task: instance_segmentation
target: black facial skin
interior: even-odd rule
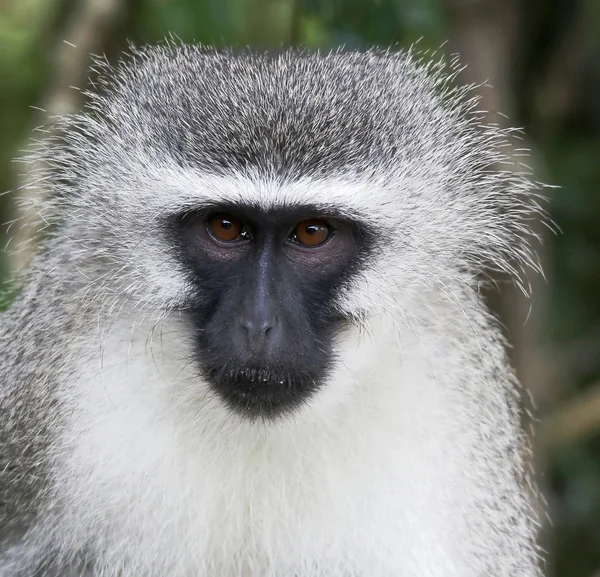
[[[176,218],[177,239],[181,254],[195,285],[195,296],[188,309],[196,333],[196,347],[200,369],[207,382],[232,410],[249,418],[272,418],[297,408],[322,387],[333,363],[332,341],[336,332],[346,320],[334,307],[335,297],[358,267],[369,247],[368,232],[354,223],[309,207],[279,209],[266,212],[251,207],[219,205],[187,213]],[[298,223],[311,219],[322,219],[329,228],[329,236],[323,244],[313,247],[303,246],[293,234]],[[243,224],[243,234],[234,242],[222,242],[211,233],[211,219],[220,214],[229,216]]]

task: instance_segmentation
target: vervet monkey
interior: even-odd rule
[[[536,265],[531,227],[537,185],[507,157],[508,130],[485,123],[468,88],[454,88],[454,67],[422,61],[415,52],[253,53],[170,45],[139,50],[115,68],[103,65],[87,110],[61,122],[61,136],[50,140],[34,155],[46,165],[39,177],[48,198],[37,208],[50,232],[26,277],[22,291],[0,321],[0,576],[202,577],[539,577],[536,525],[519,406],[519,388],[507,360],[500,329],[480,296],[481,272],[490,268],[506,271],[518,280],[522,268]]]

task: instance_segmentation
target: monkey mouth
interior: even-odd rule
[[[231,410],[245,417],[252,419],[260,418],[273,419],[295,410],[308,402],[321,386],[316,376],[307,371],[284,371],[266,367],[241,367],[222,370],[213,369],[205,372],[205,377],[209,384],[224,401]]]

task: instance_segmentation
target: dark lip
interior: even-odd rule
[[[272,420],[276,418],[295,411],[307,403],[321,386],[312,376],[303,375],[292,378],[288,375],[263,368],[243,368],[235,371],[207,371],[205,376],[209,384],[234,413],[253,420],[258,419]]]

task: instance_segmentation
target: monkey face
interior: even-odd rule
[[[231,409],[251,418],[262,417],[270,418],[293,409],[306,402],[324,383],[334,360],[333,337],[347,319],[335,304],[338,293],[351,278],[368,251],[370,233],[355,222],[308,207],[288,209],[282,208],[267,211],[247,206],[227,206],[220,205],[189,212],[177,217],[175,227],[180,254],[194,287],[187,311],[194,333],[198,364],[203,377]]]
[[[494,178],[489,168],[504,163],[505,132],[465,120],[473,117],[473,102],[444,82],[433,81],[408,58],[375,53],[366,55],[289,53],[265,57],[250,53],[234,57],[198,48],[168,58],[161,52],[141,57],[107,83],[108,95],[95,97],[92,108],[106,121],[90,121],[68,133],[67,145],[56,160],[56,202],[64,214],[77,215],[73,235],[68,227],[63,235],[79,239],[73,263],[100,296],[93,299],[93,307],[119,299],[109,310],[120,311],[123,294],[146,313],[142,318],[167,318],[171,312],[185,310],[192,328],[174,345],[188,356],[189,334],[193,336],[195,360],[205,380],[231,407],[248,415],[274,415],[303,403],[329,380],[333,391],[338,369],[360,359],[335,335],[349,318],[370,322],[383,316],[393,325],[419,323],[432,301],[455,300],[453,285],[475,287],[487,266],[513,273],[536,262],[523,216],[531,210],[523,204],[533,186],[524,175],[506,171]],[[342,353],[335,364],[335,349]]]

